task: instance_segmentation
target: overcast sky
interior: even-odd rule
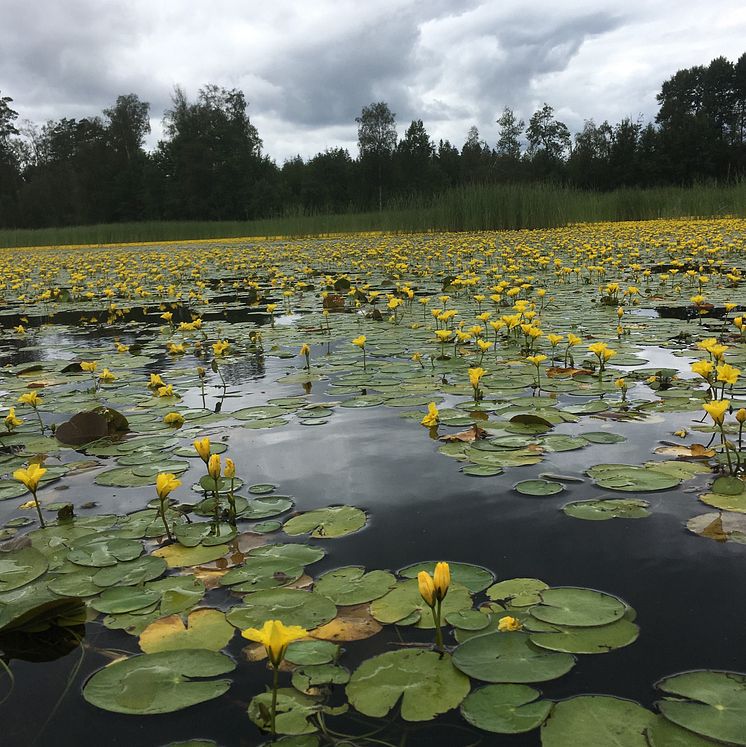
[[[505,105],[526,119],[546,100],[574,133],[585,119],[653,118],[661,82],[682,67],[706,63],[721,54],[734,61],[746,50],[746,2],[742,0],[614,0],[453,1],[443,0],[251,0],[118,0],[0,0],[0,93],[11,96],[21,117],[40,123],[52,118],[97,115],[121,94],[133,92],[151,104],[153,145],[160,135],[162,115],[175,85],[181,85],[191,98],[207,82],[244,90],[267,154],[279,162],[297,153],[307,157],[331,146],[343,145],[356,155],[356,117],[365,104],[384,99],[396,114],[400,137],[412,118],[421,118],[433,139],[447,138],[460,147],[471,124],[477,126],[483,139],[494,145],[497,135],[495,120]]]

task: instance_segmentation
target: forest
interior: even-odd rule
[[[193,101],[177,86],[169,109],[163,114],[164,136],[151,151],[145,149],[151,116],[150,105],[134,93],[122,95],[99,116],[78,119],[66,117],[39,125],[19,121],[12,96],[0,91],[0,228],[34,228],[142,221],[245,221],[288,215],[311,215],[382,210],[404,200],[425,200],[457,188],[488,184],[550,184],[603,193],[615,189],[738,183],[746,172],[746,52],[734,63],[723,57],[677,72],[661,84],[655,121],[645,122],[627,117],[616,123],[587,121],[575,135],[555,114],[554,107],[545,103],[525,122],[506,106],[496,118],[495,143],[490,145],[473,126],[460,146],[445,140],[433,141],[422,119],[413,120],[398,137],[396,115],[383,100],[363,107],[358,119],[358,154],[333,146],[305,161],[300,155],[279,165],[263,151],[260,133],[250,120],[246,93],[211,83],[201,88]]]

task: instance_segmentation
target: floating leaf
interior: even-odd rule
[[[318,665],[327,664],[336,660],[340,653],[339,646],[327,641],[317,640],[301,640],[290,643],[286,651],[285,660],[296,665]]]
[[[286,521],[283,528],[286,534],[293,536],[309,533],[313,538],[332,537],[339,537],[347,535],[362,529],[366,522],[366,513],[359,509],[351,506],[335,506],[315,510],[300,514]]]
[[[609,594],[589,589],[570,587],[559,587],[541,591],[541,603],[531,608],[531,615],[541,621],[558,625],[581,626],[593,626],[604,625],[618,620],[625,614],[626,606],[623,601]]]
[[[231,683],[228,679],[209,680],[201,679],[197,681],[189,678],[206,678],[228,673],[236,667],[234,661],[223,654],[205,650],[180,650],[133,656],[113,663],[95,673],[84,685],[83,696],[87,702],[101,709],[118,713],[138,715],[148,715],[174,712],[219,697],[229,689]]]
[[[164,651],[187,649],[204,649],[218,651],[226,646],[235,633],[235,629],[226,621],[224,613],[216,609],[202,608],[191,612],[187,617],[186,626],[180,615],[176,614],[161,618],[151,624],[140,634],[139,644],[142,651],[149,654]]]
[[[547,717],[553,705],[551,701],[537,700],[541,695],[538,691],[526,685],[499,684],[484,686],[470,693],[462,703],[460,708],[462,716],[472,725],[489,732],[507,734],[523,733],[537,728]]]
[[[549,719],[542,725],[541,736],[542,747],[576,747],[580,745],[592,745],[596,747],[648,747],[645,731],[654,724],[655,715],[635,702],[608,696],[592,695],[575,697],[556,704]]]
[[[425,603],[420,594],[417,579],[413,579],[401,582],[384,596],[371,602],[371,613],[379,622],[387,624],[396,623],[402,625],[412,625],[416,624],[418,628],[429,629],[434,628],[430,607]],[[472,604],[470,595],[466,588],[452,584],[442,604],[442,614],[445,615],[471,608]]]
[[[310,720],[320,708],[318,700],[302,693],[292,688],[278,688],[277,695],[276,729],[278,734],[295,735],[311,734],[318,729]],[[254,724],[265,731],[269,731],[271,727],[271,714],[272,693],[262,693],[251,699],[248,709],[248,716]]]
[[[406,721],[427,721],[459,705],[470,689],[469,679],[454,667],[450,655],[421,650],[400,650],[375,656],[363,662],[353,674],[346,689],[347,696],[352,706],[365,715],[373,717],[384,717],[401,700],[401,717]]]
[[[172,544],[158,549],[153,552],[154,556],[163,558],[167,563],[169,568],[174,568],[201,565],[218,559],[224,556],[229,550],[229,546],[224,544],[220,545],[206,547],[202,545],[198,545],[195,547],[185,547],[179,544]]]
[[[368,602],[381,597],[396,585],[396,578],[388,572],[377,570],[366,573],[363,567],[348,566],[327,572],[319,577],[315,583],[315,591],[329,598],[337,605],[354,605]]]
[[[552,652],[538,647],[531,643],[529,634],[519,632],[508,632],[506,633],[490,633],[474,637],[459,645],[453,655],[453,662],[456,667],[470,676],[483,681],[495,683],[532,683],[554,679],[567,673],[575,665],[575,657],[569,654]]]
[[[650,492],[674,488],[682,481],[677,477],[668,475],[663,472],[639,466],[622,464],[599,464],[587,470],[587,474],[593,479],[595,484],[601,487],[614,490],[636,492]]]
[[[725,512],[717,513],[713,512],[693,517],[686,524],[688,530],[700,536],[721,542],[730,541],[746,544],[746,517],[743,513]]]
[[[639,626],[625,619],[621,619],[606,625],[590,627],[578,627],[556,626],[556,632],[543,632],[531,634],[531,642],[540,647],[555,651],[577,654],[600,654],[629,645],[636,641],[639,634]]]
[[[518,483],[513,487],[516,491],[524,495],[537,496],[547,496],[554,495],[564,490],[564,486],[560,483],[541,479],[526,480]]]
[[[628,519],[636,519],[650,517],[649,503],[641,499],[598,499],[596,500],[577,501],[566,504],[563,508],[564,513],[574,518],[595,521],[603,521],[617,518]]]
[[[547,584],[538,579],[528,578],[516,578],[500,582],[487,589],[487,595],[491,600],[499,602],[504,605],[519,607],[530,606],[541,601],[540,593],[549,588]]]
[[[29,583],[44,574],[48,566],[47,558],[39,551],[30,546],[15,550],[0,552],[0,593],[12,590]]]
[[[336,605],[321,594],[299,590],[282,588],[253,593],[247,600],[246,606],[235,607],[228,612],[227,619],[233,625],[242,630],[250,627],[261,628],[266,620],[279,619],[286,625],[298,625],[310,630],[333,619],[336,614]]]
[[[657,703],[661,713],[670,721],[701,736],[734,745],[746,745],[746,674],[721,671],[694,671],[671,676],[656,683],[656,687],[669,697]]]

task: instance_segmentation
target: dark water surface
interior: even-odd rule
[[[309,428],[294,422],[277,430],[229,430],[230,453],[248,483],[277,482],[279,493],[294,496],[297,511],[344,503],[367,509],[370,521],[363,531],[346,537],[320,541],[328,556],[313,566],[313,574],[348,564],[395,570],[414,561],[442,559],[480,564],[492,570],[498,578],[537,577],[554,586],[590,586],[621,597],[637,610],[641,633],[634,645],[602,655],[581,655],[568,675],[536,687],[552,700],[590,693],[617,695],[652,707],[656,698],[654,681],[683,670],[705,668],[746,671],[746,546],[721,544],[692,535],[684,527],[686,520],[707,510],[696,498],[711,478],[705,474],[685,483],[686,489],[641,495],[651,503],[652,517],[639,520],[583,521],[565,517],[560,508],[570,500],[601,497],[605,492],[588,484],[568,483],[565,493],[545,498],[524,497],[511,489],[514,483],[546,472],[581,476],[585,469],[600,462],[640,463],[651,457],[652,448],[681,424],[691,424],[691,415],[669,415],[641,423],[609,423],[584,416],[579,424],[556,427],[556,433],[611,429],[628,437],[625,443],[549,455],[537,466],[508,469],[498,477],[472,478],[459,473],[460,464],[439,454],[425,429],[392,408],[378,407],[357,410],[336,408],[328,424]],[[99,648],[138,652],[137,639],[96,622],[87,624],[83,645],[52,661],[10,661],[15,687],[1,708],[0,746],[79,747],[85,745],[158,746],[192,738],[209,738],[226,747],[257,745],[265,740],[246,715],[247,703],[271,681],[265,665],[242,663],[231,676],[235,683],[224,697],[174,714],[144,717],[117,715],[88,706],[79,693],[88,676],[111,660]],[[382,737],[397,744],[445,747],[465,745],[539,745],[539,731],[513,737],[486,734],[470,727],[454,712],[426,725],[394,722]],[[267,358],[266,369],[226,367],[226,378],[243,396],[225,402],[225,411],[301,392],[301,388],[273,384],[285,363]],[[50,500],[99,501],[98,511],[122,513],[142,508],[151,495],[147,489],[112,489],[92,485],[90,474],[64,479],[66,489]],[[396,629],[388,625],[379,636],[348,644],[340,663],[352,670],[367,657],[391,649],[398,639]],[[365,718],[345,716],[328,720],[332,729],[354,733],[367,730]],[[403,627],[401,634],[405,641],[430,640],[431,633]],[[205,604],[227,604],[227,595],[219,590],[208,593]],[[0,502],[0,520],[10,518],[18,501]],[[181,479],[187,487],[202,473],[195,463]],[[228,651],[241,662],[242,639],[235,635]],[[325,400],[324,385],[315,385],[312,399]],[[184,404],[198,405],[198,392],[191,391]]]

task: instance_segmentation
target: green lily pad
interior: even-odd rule
[[[653,724],[647,729],[646,734],[650,747],[717,747],[723,744],[698,735],[671,722],[663,716],[657,716]]]
[[[276,516],[292,508],[293,500],[286,496],[262,496],[250,501],[247,506],[239,512],[240,518],[252,520],[261,519]]]
[[[143,551],[142,543],[136,540],[102,536],[96,534],[92,536],[85,536],[73,543],[72,548],[67,555],[67,559],[78,565],[90,566],[102,568],[108,566],[115,566],[118,562],[133,560],[139,557]]]
[[[694,671],[671,676],[656,683],[656,687],[669,697],[657,703],[661,713],[670,721],[701,736],[734,745],[746,745],[746,674],[721,671]]]
[[[306,666],[327,664],[336,660],[340,653],[339,646],[329,641],[315,640],[300,640],[290,643],[286,651],[285,659],[292,664]]]
[[[364,568],[353,566],[348,566],[327,572],[318,577],[314,585],[315,591],[331,599],[335,604],[346,606],[368,602],[381,597],[396,585],[396,578],[390,573],[376,569],[365,574]]]
[[[229,623],[242,630],[250,627],[261,628],[266,620],[279,619],[286,625],[298,625],[309,630],[329,622],[336,616],[336,607],[332,601],[319,594],[300,590],[282,588],[256,592],[250,595],[245,606],[234,607],[226,614]]]
[[[561,483],[539,479],[532,479],[519,482],[513,487],[516,491],[524,495],[537,496],[551,496],[563,491],[564,487]]]
[[[538,579],[528,578],[517,578],[499,582],[486,590],[488,598],[505,606],[526,607],[539,603],[541,599],[540,593],[549,588],[546,583]]]
[[[569,654],[552,652],[538,647],[531,643],[529,634],[520,632],[505,632],[480,635],[470,639],[458,646],[453,655],[453,664],[466,674],[477,679],[494,683],[531,683],[555,679],[567,673],[575,665],[575,657]]]
[[[346,689],[348,700],[355,709],[368,716],[380,718],[386,716],[401,699],[401,717],[406,721],[427,721],[458,706],[470,690],[469,679],[454,667],[450,655],[421,650],[400,650],[385,653],[364,661],[352,675]]]
[[[641,499],[600,499],[596,500],[577,501],[566,504],[563,508],[565,514],[574,518],[595,521],[603,521],[617,518],[628,519],[637,519],[650,517],[649,503]]]
[[[559,587],[541,591],[541,603],[531,608],[531,615],[539,620],[551,624],[583,627],[604,625],[620,619],[625,614],[626,606],[623,601],[611,595],[590,589],[571,587]]]
[[[134,656],[113,663],[95,673],[86,683],[83,689],[83,697],[89,703],[104,710],[123,714],[148,715],[174,712],[219,697],[229,689],[231,681],[226,679],[210,680],[203,679],[231,672],[235,667],[235,662],[224,654],[205,650],[179,650]]]
[[[555,651],[577,654],[600,654],[629,645],[636,641],[639,634],[639,626],[625,619],[621,619],[606,625],[590,627],[577,627],[557,626],[556,632],[545,632],[531,634],[531,642],[540,647]]]
[[[646,730],[653,725],[656,715],[634,702],[609,696],[588,695],[575,697],[555,704],[550,718],[542,725],[541,736],[542,747],[576,747],[580,745],[594,745],[594,747],[649,747],[645,734]]]
[[[93,582],[101,587],[122,586],[131,586],[144,583],[157,578],[165,572],[167,566],[165,561],[161,558],[150,556],[144,556],[131,561],[121,562],[114,566],[104,567],[97,571],[93,577]]]
[[[669,489],[678,486],[681,481],[678,477],[671,476],[662,472],[635,465],[617,464],[601,464],[588,469],[587,473],[594,481],[597,486],[608,489],[633,492],[650,492]]]
[[[580,437],[593,444],[611,444],[620,443],[626,441],[626,438],[622,435],[611,432],[606,432],[603,431],[599,432],[585,432],[580,435]]]
[[[249,556],[241,566],[229,570],[220,580],[221,585],[231,586],[233,591],[245,593],[280,587],[284,586],[296,580],[302,575],[304,570],[302,565],[297,565],[294,561],[282,558],[270,557],[253,557]]]
[[[310,720],[319,710],[319,701],[292,688],[278,688],[277,695],[276,729],[278,734],[295,735],[311,734],[318,729]],[[271,727],[271,721],[270,717],[272,700],[272,694],[268,692],[254,696],[249,704],[248,713],[250,720],[261,729],[269,731]]]
[[[147,589],[139,587],[109,588],[102,592],[100,596],[91,602],[91,606],[99,612],[110,614],[126,613],[141,609],[160,601],[161,594],[154,589]]]
[[[253,495],[262,495],[270,493],[274,491],[277,487],[276,485],[267,483],[261,483],[259,484],[255,484],[248,487],[248,491]]]
[[[316,688],[327,685],[343,685],[348,683],[350,678],[350,672],[346,668],[332,664],[319,664],[302,666],[294,670],[292,676],[292,681],[293,687],[302,692],[306,693],[312,688]]]
[[[317,538],[345,536],[364,528],[367,518],[365,512],[352,506],[333,506],[326,508],[318,509],[297,515],[287,520],[283,528],[286,534],[293,536],[309,533],[311,537]]]
[[[505,684],[484,686],[470,693],[460,706],[461,713],[465,720],[477,728],[494,733],[513,734],[528,732],[540,726],[546,719],[553,706],[552,701],[538,700],[540,693],[527,685]]]
[[[218,651],[225,647],[235,634],[235,628],[227,622],[222,611],[209,608],[202,608],[190,612],[185,623],[181,616],[176,614],[160,618],[152,623],[142,631],[139,637],[139,644],[142,651],[149,654],[164,651],[188,649],[204,649]]]
[[[30,546],[15,550],[0,552],[0,593],[12,590],[25,585],[38,578],[46,572],[48,565],[47,558],[39,551]]]

